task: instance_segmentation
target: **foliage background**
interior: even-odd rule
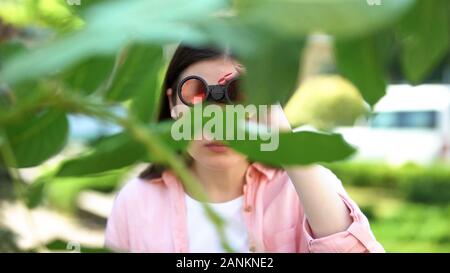
[[[159,88],[167,61],[167,45],[182,41],[195,45],[213,44],[220,47],[228,46],[237,54],[247,68],[245,88],[251,103],[261,104],[279,101],[285,104],[302,81],[299,76],[302,72],[305,45],[311,34],[321,33],[333,37],[333,48],[337,74],[351,82],[369,107],[383,96],[390,76],[390,67],[396,62],[406,80],[414,84],[424,82],[432,71],[448,57],[450,44],[450,3],[445,0],[384,0],[380,6],[372,6],[361,0],[208,0],[186,1],[179,0],[83,1],[77,6],[61,0],[2,0],[0,4],[0,111],[1,185],[6,198],[16,197],[25,202],[29,209],[50,205],[68,211],[73,211],[78,193],[86,189],[113,191],[139,162],[157,162],[170,166],[201,199],[206,197],[175,152],[184,150],[187,144],[171,140],[169,132],[170,124],[157,124],[154,118],[159,106]],[[393,171],[390,166],[357,165],[331,162],[347,159],[355,151],[341,136],[330,131],[335,124],[331,122],[321,123],[324,113],[317,126],[324,127],[325,132],[301,132],[282,135],[280,149],[270,154],[257,151],[258,144],[247,142],[229,143],[236,149],[259,161],[269,164],[303,164],[318,162],[329,165],[349,188],[350,193],[371,217],[375,234],[388,251],[449,251],[448,167],[418,167]],[[119,128],[113,133],[102,134],[84,144],[82,150],[72,148],[68,118],[72,115],[89,116],[101,123]],[[207,211],[216,225],[226,246],[221,219],[206,207]],[[8,238],[5,249],[15,251],[13,236],[7,229],[0,236]],[[30,168],[38,168],[38,174],[28,180],[23,174]],[[37,245],[37,250],[57,248],[58,244]],[[329,103],[328,109],[334,109],[337,104]],[[363,109],[355,104],[356,114]],[[298,102],[291,102],[292,107],[298,106]],[[305,123],[314,123],[311,118]]]

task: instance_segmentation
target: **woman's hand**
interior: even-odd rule
[[[300,198],[302,204],[309,224],[315,237],[323,237],[346,230],[352,222],[347,208],[340,196],[337,193],[342,190],[339,180],[333,174],[323,167],[317,164],[303,166],[290,166],[285,168],[286,171],[294,185]],[[276,108],[272,108],[271,117],[272,123],[275,119],[279,127],[280,131],[292,131],[291,127],[281,105],[278,104]]]
[[[228,73],[221,78],[218,82],[221,85],[223,85],[227,83],[227,82],[240,76],[240,75],[245,73],[245,67],[240,64],[237,64],[234,66],[235,70],[235,71]]]

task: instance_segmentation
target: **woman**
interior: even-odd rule
[[[210,198],[210,205],[226,222],[225,233],[233,250],[242,252],[384,252],[383,248],[374,238],[367,220],[358,207],[347,195],[338,178],[329,170],[319,165],[301,166],[279,169],[248,161],[245,156],[216,141],[193,140],[187,150],[191,159],[190,168]],[[203,212],[201,203],[190,196],[173,172],[152,165],[137,178],[126,185],[117,196],[106,230],[106,245],[114,250],[140,252],[224,252],[219,237],[213,225]],[[225,85],[236,77],[242,68],[234,58],[216,50],[205,48],[192,48],[181,44],[176,51],[168,68],[163,88],[167,96],[164,100],[159,120],[175,118],[179,114],[171,110],[176,105],[183,103],[177,91],[177,87],[181,80],[194,75],[202,78],[210,85]],[[284,114],[280,110],[277,117],[284,121],[284,127],[288,127]],[[196,100],[198,94],[186,94]]]

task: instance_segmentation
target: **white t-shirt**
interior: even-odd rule
[[[222,247],[219,236],[214,225],[209,219],[205,213],[201,202],[197,201],[186,194],[186,202],[188,229],[189,249],[190,252],[213,252],[217,253],[226,251]],[[234,251],[239,252],[248,252],[248,240],[247,231],[244,218],[243,209],[243,196],[221,203],[208,203],[216,213],[220,215],[225,222],[225,232],[228,242]]]

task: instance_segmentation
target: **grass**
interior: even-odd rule
[[[351,187],[347,186],[346,188],[349,194],[359,205],[369,219],[373,231],[377,239],[385,248],[387,252],[450,252],[450,205],[429,205],[409,202],[405,201],[402,197],[391,190],[371,187]]]

